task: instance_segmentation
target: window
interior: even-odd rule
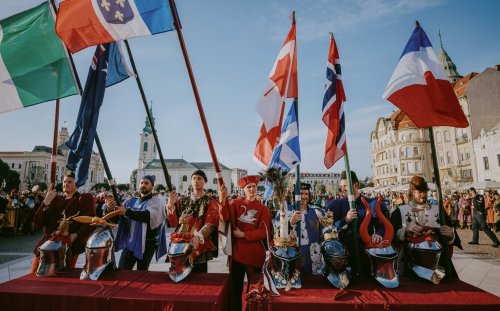
[[[411,151],[410,147],[406,147],[405,151],[405,155],[408,157],[412,156],[411,155]]]
[[[497,161],[499,167],[500,165],[500,154],[497,154]]]
[[[216,185],[217,183],[217,178],[213,178],[213,184]]]
[[[443,154],[439,153],[439,164],[444,164],[444,158]]]
[[[442,141],[442,137],[441,132],[438,131],[436,134],[436,141],[437,143],[441,143]]]
[[[183,182],[187,182],[187,175],[183,175],[182,180]]]
[[[13,162],[11,165],[11,168],[14,168],[15,164]]]
[[[415,170],[416,172],[420,172],[421,168],[420,170],[420,163],[419,162],[415,162]]]
[[[410,172],[410,173],[414,171],[414,166],[412,162],[408,163],[408,172]]]
[[[447,163],[449,163],[447,164],[453,163],[453,159],[452,155],[450,151],[449,150],[446,154]]]
[[[415,156],[418,156],[419,152],[418,153],[418,148],[416,147],[414,147],[413,152]]]
[[[20,170],[21,168],[21,164],[19,162],[18,167]]]
[[[485,170],[489,170],[489,162],[488,157],[483,157],[484,164],[484,168]]]
[[[143,151],[146,151],[144,152],[148,151],[148,143],[146,142],[144,142],[143,149]]]
[[[444,137],[445,141],[450,141],[450,134],[448,130],[447,129],[444,133]]]

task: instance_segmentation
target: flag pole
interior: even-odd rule
[[[431,154],[433,171],[434,181],[436,185],[438,197],[439,219],[441,225],[446,225],[445,211],[443,202],[441,185],[439,173],[439,169],[437,160],[437,156],[434,138],[433,127],[429,127],[429,134],[431,149]],[[452,271],[452,264],[449,251],[449,247],[447,239],[439,233],[438,234],[442,243],[443,249],[441,255],[444,259],[445,275],[451,277]]]
[[[204,112],[197,86],[188,55],[180,25],[179,17],[177,11],[174,0],[169,0],[176,30],[183,55],[193,91],[195,98],[198,110],[204,131],[216,174],[217,174],[218,182],[219,187],[223,186],[224,184],[220,167],[217,158]]]
[[[165,178],[167,186],[169,192],[174,190],[172,185],[171,180],[163,155],[162,149],[161,149],[158,137],[153,118],[149,109],[145,93],[137,70],[131,49],[129,45],[128,40],[124,40],[124,41],[134,73],[136,77],[136,80],[141,96],[146,113],[149,123],[150,123],[154,139],[158,153]]]
[[[296,176],[294,194],[294,206],[296,211],[301,211],[301,196],[300,192],[301,188],[300,171],[300,162],[296,167],[295,172]],[[298,102],[298,97],[294,97],[293,106],[294,107],[297,120],[297,129],[300,133],[299,126]],[[296,225],[297,241],[300,248],[301,242],[301,223],[297,227]],[[295,15],[295,11],[292,11],[292,17],[291,15],[292,23],[292,27],[296,22]],[[297,49],[295,47],[294,52],[294,59],[295,57],[295,53],[297,53]],[[296,46],[296,40],[295,43]]]
[[[54,121],[53,140],[52,151],[51,162],[51,166],[50,183],[54,185],[54,189],[56,185],[56,173],[57,167],[58,145],[58,138],[59,116],[60,104],[60,100],[61,99],[57,98],[55,104],[55,114]]]
[[[358,275],[362,275],[362,268],[360,258],[359,248],[358,227],[357,223],[359,222],[355,218],[352,222],[352,231],[354,250],[354,261]],[[348,196],[349,208],[352,210],[356,210],[355,201],[355,197],[353,193],[352,181],[348,155],[347,148],[347,142],[346,144],[346,149],[345,153],[344,158],[348,188]]]

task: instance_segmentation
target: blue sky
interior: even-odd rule
[[[347,102],[345,107],[347,139],[351,167],[361,177],[372,176],[369,137],[378,117],[389,117],[395,106],[380,98],[418,18],[438,54],[439,52],[438,24],[441,29],[444,47],[455,63],[460,74],[465,75],[473,71],[478,72],[500,63],[500,1],[432,0],[409,1],[401,0],[381,1],[339,0],[281,1],[230,1],[177,0],[185,40],[219,161],[229,167],[247,168],[253,174],[260,170],[251,158],[261,124],[255,105],[290,26],[289,15],[296,10],[299,87],[299,115],[302,158],[301,171],[326,172],[323,162],[326,128],[321,120],[321,108],[324,88],[329,32],[334,33],[339,50]],[[153,110],[164,158],[183,158],[188,161],[211,161],[176,33],[170,32],[154,36],[129,40],[148,99],[153,101]],[[145,113],[135,80],[129,79],[108,89],[100,115],[98,131],[114,177],[120,182],[126,182],[138,163],[140,134],[144,125]],[[0,151],[31,151],[34,145],[52,146],[54,101],[0,115]],[[60,124],[67,120],[70,133],[73,129],[81,98],[74,96],[61,101]],[[35,6],[41,0],[6,1],[0,0],[0,19]],[[80,79],[84,85],[94,47],[73,55]],[[337,172],[344,169],[344,162],[340,159],[331,170]]]

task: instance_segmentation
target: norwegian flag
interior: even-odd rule
[[[338,52],[335,40],[332,33],[328,57],[326,75],[325,92],[322,109],[323,113],[323,121],[328,128],[328,133],[325,148],[324,165],[329,169],[336,161],[343,157],[346,152],[345,119],[344,109],[345,95],[341,78],[341,69]]]
[[[285,105],[284,104],[287,98],[298,98],[296,54],[296,25],[293,23],[271,71],[265,89],[256,106],[258,112],[263,121],[257,143],[254,152],[254,160],[262,167],[266,169],[269,165],[275,148],[279,141],[281,133],[281,129]]]

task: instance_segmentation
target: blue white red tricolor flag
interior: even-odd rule
[[[130,76],[130,72],[122,58],[118,43],[109,43],[97,47],[91,62],[89,71],[74,131],[65,145],[70,149],[66,166],[75,173],[76,181],[76,185],[79,187],[85,184],[88,177],[88,172],[96,131],[100,108],[102,104],[105,92],[105,88],[122,81]]]
[[[141,36],[145,36],[174,30],[172,11],[168,0],[66,0],[60,3],[56,23],[56,31],[67,47],[73,53],[90,46]]]
[[[339,59],[339,55],[334,37],[331,35],[330,47],[329,49],[326,75],[325,92],[322,109],[323,115],[323,121],[328,128],[327,141],[326,139],[324,162],[326,168],[330,168],[337,160],[343,157],[346,152],[345,116],[344,111],[344,103],[346,99],[342,83],[341,68]]]
[[[454,92],[425,32],[418,23],[401,56],[394,72],[385,90],[383,97],[398,107],[420,128],[436,126],[468,127],[468,122]]]
[[[275,147],[279,141],[285,105],[284,104],[287,98],[298,98],[296,54],[296,30],[295,23],[293,23],[271,71],[263,93],[259,99],[256,107],[259,114],[263,121],[257,143],[254,152],[254,159],[263,169],[268,169]]]

